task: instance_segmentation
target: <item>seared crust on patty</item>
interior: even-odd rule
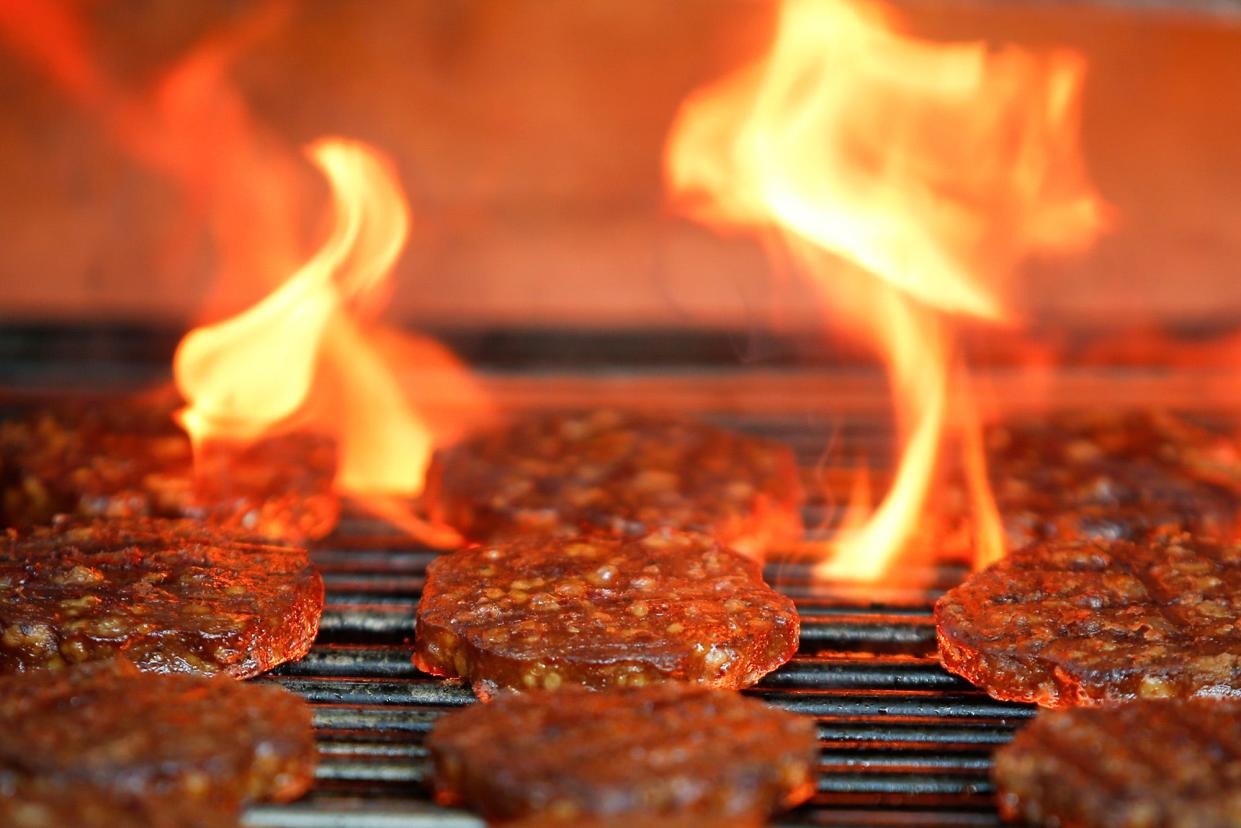
[[[428,740],[438,794],[443,801],[463,801],[490,819],[545,818],[549,824],[612,824],[605,820],[628,818],[634,825],[661,818],[668,824],[750,824],[779,809],[794,805],[811,796],[818,753],[814,722],[734,693],[676,684],[590,693],[579,688],[502,697],[491,705],[477,705],[438,720]]]
[[[488,432],[436,455],[429,473],[426,500],[433,517],[460,530],[473,540],[487,540],[511,532],[536,531],[572,535],[588,530],[634,537],[660,527],[701,531],[746,554],[759,555],[772,543],[800,537],[801,490],[794,454],[784,445],[679,417],[605,410],[589,412],[543,413],[522,418],[503,429]]]
[[[1215,542],[1183,534],[1135,543],[1123,541],[1048,542],[1014,552],[945,594],[936,605],[940,658],[946,668],[967,678],[996,698],[1037,703],[1049,707],[1096,704],[1140,697],[1241,696],[1241,544]]]
[[[1223,828],[1241,823],[1241,701],[1194,699],[1186,700],[1141,700],[1105,708],[1045,712],[996,754],[994,772],[1002,812],[1010,819],[1021,819],[1032,825],[1089,828]]]
[[[74,524],[65,523],[0,540],[0,673],[23,672],[123,657],[145,671],[206,674],[225,672],[237,677],[249,677],[306,654],[316,634],[324,600],[323,581],[303,550],[253,542],[222,530],[205,528],[187,521],[121,519]]]
[[[32,412],[26,417],[0,422],[0,518],[7,527],[28,527],[47,523],[57,514],[91,517],[153,516],[195,518],[220,527],[272,539],[298,541],[321,537],[331,531],[339,516],[339,502],[331,487],[335,466],[335,449],[329,440],[300,433],[264,439],[246,448],[217,443],[202,447],[196,469],[189,438],[172,420],[180,401],[169,392],[153,396],[80,403]]]
[[[1196,534],[1224,538],[1237,537],[1241,503],[1241,459],[1236,442],[1166,412],[1129,410],[1068,411],[1068,412],[993,425],[986,432],[988,469],[1011,549],[1038,541],[1086,538],[1139,540],[1146,535],[1188,530]]]
[[[160,676],[140,673],[122,662],[0,678],[0,813],[14,820],[5,825],[235,825],[242,803],[263,800],[289,800],[303,793],[311,784],[316,758],[310,710],[302,699],[274,686],[239,683],[227,677]]]
[[[792,657],[798,645],[799,621],[793,602],[764,584],[756,562],[724,547],[705,535],[664,530],[633,541],[601,536],[565,538],[548,535],[516,538],[441,556],[430,564],[416,622],[415,664],[425,672],[468,679],[485,699],[498,689],[518,690],[576,684],[599,688],[677,679],[718,687],[744,688]]]

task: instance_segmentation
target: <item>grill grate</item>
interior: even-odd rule
[[[768,581],[795,599],[803,619],[800,654],[748,693],[776,705],[817,718],[821,748],[817,793],[809,803],[777,820],[780,826],[986,826],[998,824],[988,772],[990,752],[1034,712],[1030,707],[994,701],[938,667],[931,607],[936,597],[967,574],[964,562],[945,562],[867,587],[842,583],[815,584],[807,558],[783,557],[767,569]],[[289,828],[392,828],[396,826],[480,826],[477,817],[433,804],[426,783],[425,735],[439,714],[472,701],[470,692],[417,672],[410,661],[414,616],[426,566],[437,553],[408,546],[380,525],[352,517],[313,554],[324,575],[329,597],[318,641],[308,657],[262,678],[304,695],[313,704],[322,758],[314,792],[296,803],[253,807],[246,815],[247,825]],[[829,444],[850,466],[858,457],[883,458],[890,448],[886,387],[882,379],[848,370],[807,383],[805,369],[791,368],[763,377],[715,363],[687,366],[651,357],[638,366],[610,365],[606,379],[566,372],[564,363],[492,364],[476,359],[494,390],[515,405],[661,402],[707,414],[723,425],[781,440],[795,449],[805,470],[815,469]],[[0,332],[0,382],[12,392],[1,407],[14,411],[53,392],[116,390],[165,378],[174,337],[153,337],[147,331],[85,332],[67,329]],[[820,501],[807,507],[807,526],[829,526],[841,509]],[[576,347],[557,347],[558,354],[579,352]]]
[[[936,597],[967,574],[963,563],[943,563],[930,570],[901,574],[902,583],[874,589],[839,583],[816,585],[809,577],[809,561],[793,559],[767,566],[767,579],[794,598],[802,618],[802,645],[797,657],[747,692],[769,703],[817,718],[821,750],[817,794],[810,802],[779,820],[778,825],[882,826],[998,825],[988,774],[993,747],[1007,741],[1033,708],[992,700],[938,666],[931,607]],[[468,813],[438,807],[430,800],[423,738],[438,715],[473,700],[469,691],[419,673],[410,661],[414,615],[426,565],[437,553],[385,543],[363,521],[348,521],[330,544],[314,552],[328,587],[328,603],[317,644],[304,660],[283,667],[267,678],[305,696],[315,707],[322,757],[315,791],[301,802],[256,807],[247,814],[248,825],[297,828],[482,825]],[[809,519],[822,519],[822,506],[811,506]]]

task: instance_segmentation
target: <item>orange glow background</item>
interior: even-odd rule
[[[386,319],[430,325],[706,325],[745,329],[772,318],[807,327],[820,323],[811,286],[786,278],[771,290],[771,266],[758,240],[746,234],[721,236],[665,209],[660,154],[677,106],[688,93],[753,57],[771,40],[774,3],[710,1],[616,3],[609,0],[475,0],[459,3],[340,4],[308,0],[239,26],[258,4],[80,2],[108,72],[127,88],[148,92],[189,48],[214,36],[229,55],[226,71],[239,99],[281,146],[291,148],[308,206],[301,226],[279,227],[301,262],[322,238],[328,188],[295,150],[323,134],[346,134],[384,149],[396,168],[416,219],[396,266]],[[1241,78],[1241,28],[1213,21],[1081,8],[922,3],[900,2],[910,29],[931,37],[1077,49],[1090,63],[1083,98],[1085,156],[1092,180],[1123,221],[1083,258],[1027,263],[1004,301],[1022,318],[1043,324],[1112,325],[1232,320],[1241,308],[1241,281],[1232,276],[1241,248],[1241,220],[1232,205],[1241,180]],[[0,316],[157,320],[176,326],[196,317],[209,298],[216,316],[252,304],[272,286],[238,278],[213,296],[212,216],[188,206],[168,177],[121,150],[91,114],[69,104],[62,87],[8,48],[0,49],[0,89],[8,111],[0,129],[0,212],[6,226],[0,266]],[[213,109],[200,128],[210,138],[222,122]]]

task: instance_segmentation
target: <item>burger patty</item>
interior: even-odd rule
[[[1042,714],[995,756],[994,772],[1001,809],[1009,819],[1021,818],[1033,825],[1090,828],[1222,828],[1241,824],[1241,703],[1233,699],[1139,700],[1108,708],[1068,710]]]
[[[244,448],[220,443],[203,446],[196,469],[189,437],[174,424],[173,414],[180,404],[174,394],[162,393],[152,397],[78,404],[35,412],[24,418],[0,422],[0,517],[8,527],[26,527],[48,523],[54,515],[190,517],[268,538],[298,541],[325,536],[339,519],[339,503],[331,488],[335,467],[335,449],[327,439],[298,434],[265,439]]]
[[[293,799],[312,783],[316,756],[309,708],[302,699],[277,687],[239,683],[228,677],[163,676],[144,674],[122,662],[0,678],[0,815],[11,818],[3,824],[20,826],[101,825],[236,826],[242,804],[253,801]]]
[[[578,684],[594,688],[641,684],[673,679],[726,688],[746,687],[793,656],[798,644],[799,619],[792,601],[762,583],[759,564],[701,534],[662,530],[642,538],[528,536],[442,555],[430,564],[416,620],[415,665],[431,674],[467,678],[481,697],[488,698],[498,689],[533,689]]]
[[[1140,542],[1087,540],[1041,543],[1013,553],[946,593],[936,604],[940,658],[944,665],[1000,699],[1031,702],[1050,707],[1095,704],[1133,698],[1241,695],[1241,545],[1180,534]]]
[[[438,797],[445,802],[463,801],[489,819],[543,818],[550,823],[592,824],[589,820],[629,819],[632,825],[663,817],[670,824],[748,824],[806,799],[813,793],[818,750],[814,720],[782,711],[735,693],[677,683],[652,687],[615,689],[595,694],[580,688],[506,696],[489,705],[476,705],[438,720],[428,739]]]
[[[1088,538],[1137,540],[1153,533],[1183,530],[1219,538],[1237,537],[1241,502],[1241,462],[1237,444],[1165,412],[1123,411],[1079,411],[994,426],[986,434],[990,480],[1012,549],[1042,540]]]
[[[144,671],[172,673],[228,673],[239,678],[251,676],[306,654],[316,634],[324,598],[323,581],[303,550],[248,542],[226,531],[200,527],[187,521],[148,519],[118,519],[77,524],[63,523],[0,540],[0,673],[23,672],[123,656]]]
[[[106,792],[79,785],[67,792],[63,784],[25,780],[18,782],[0,774],[0,824],[8,828],[237,828],[237,814],[186,806],[153,796],[151,801],[144,801],[131,797],[119,798]]]
[[[794,456],[786,446],[685,419],[609,410],[589,412],[539,414],[518,420],[505,429],[489,432],[436,455],[429,473],[426,500],[432,516],[478,541],[514,532],[535,531],[573,535],[585,530],[635,537],[659,527],[701,531],[742,552],[759,556],[771,543],[800,537],[801,488]]]

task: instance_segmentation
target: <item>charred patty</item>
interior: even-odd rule
[[[591,412],[538,414],[520,419],[504,429],[484,434],[437,455],[429,473],[427,502],[434,517],[458,529],[471,539],[486,540],[510,532],[535,531],[573,535],[587,529],[634,537],[659,527],[702,531],[747,554],[760,554],[770,543],[799,537],[801,490],[794,455],[783,445],[682,418],[605,410]]]
[[[122,662],[0,678],[0,815],[9,819],[2,824],[26,827],[77,825],[236,826],[241,806],[249,801],[293,799],[305,791],[312,782],[316,756],[309,708],[303,700],[275,686],[239,683],[229,677],[166,676],[143,674]]]
[[[1041,543],[1013,553],[944,595],[936,605],[940,657],[944,665],[1000,699],[1032,702],[1051,707],[1100,703],[1134,698],[1241,695],[1241,545],[1212,541],[1181,534],[1139,542],[1091,540]]]
[[[1241,507],[1241,461],[1235,441],[1196,426],[1170,413],[1123,410],[1119,411],[1076,411],[991,426],[986,435],[989,474],[1011,549],[1041,540],[1089,538],[1137,540],[1151,534],[1182,530],[1219,538],[1236,538]]]
[[[123,656],[145,671],[177,673],[228,673],[237,677],[251,676],[306,654],[316,633],[324,599],[323,581],[303,550],[249,542],[223,530],[204,528],[186,521],[119,520],[67,523],[0,540],[0,673],[25,672]]]
[[[798,646],[799,620],[793,602],[762,582],[758,563],[701,534],[663,530],[641,538],[527,536],[470,548],[440,557],[430,564],[417,615],[415,662],[425,672],[468,679],[484,699],[498,689],[520,690],[578,684],[596,688],[641,684],[674,679],[727,688],[746,687],[790,658]]]
[[[1223,828],[1241,823],[1241,703],[1233,700],[1194,699],[1186,700],[1141,700],[1105,708],[1045,712],[995,756],[994,772],[1001,810],[1010,818],[1019,818],[1032,825],[1091,828]]]
[[[179,402],[173,394],[162,393],[148,397],[75,404],[33,412],[25,417],[0,422],[0,517],[8,527],[27,527],[46,523],[57,513],[87,517],[151,516],[192,518],[266,538],[298,541],[325,536],[338,521],[339,503],[331,488],[336,456],[330,441],[304,434],[265,439],[245,448],[215,443],[203,447],[196,470],[189,440],[172,419]]]
[[[463,801],[491,820],[528,819],[570,824],[622,824],[608,820],[629,819],[633,825],[660,818],[671,824],[750,824],[779,809],[796,804],[811,796],[818,752],[814,722],[734,693],[678,684],[591,693],[579,688],[502,697],[490,705],[477,705],[438,720],[428,740],[441,801]]]

